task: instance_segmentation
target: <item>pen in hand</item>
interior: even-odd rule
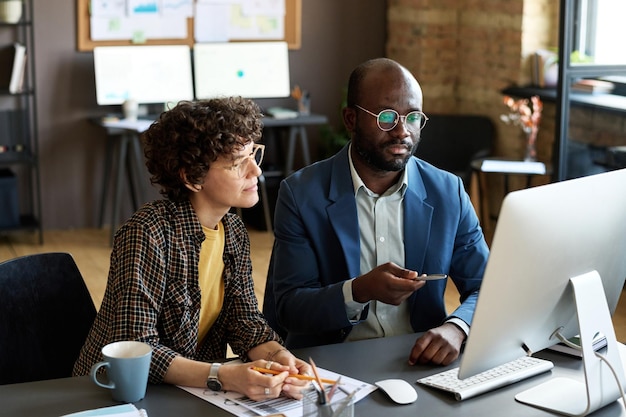
[[[268,374],[277,375],[285,371],[280,371],[269,369],[257,367],[252,367],[252,369],[261,373]],[[301,374],[289,374],[289,377],[293,377],[301,380],[314,381],[317,379],[312,376]],[[329,379],[323,379],[322,377],[321,382],[327,384],[334,384],[338,381]]]

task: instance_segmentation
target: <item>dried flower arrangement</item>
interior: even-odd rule
[[[508,114],[501,115],[501,120],[508,124],[513,124],[521,127],[527,142],[526,145],[526,154],[524,160],[529,161],[536,161],[536,150],[535,145],[537,137],[543,106],[541,99],[537,96],[533,96],[529,99],[520,99],[516,100],[509,96],[504,96],[503,101],[510,111]]]

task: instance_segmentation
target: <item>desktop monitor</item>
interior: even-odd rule
[[[149,46],[103,46],[94,48],[94,62],[97,104],[102,105],[118,105],[129,99],[133,99],[140,104],[155,104],[173,102],[193,99],[193,81],[191,65],[191,54],[189,46],[183,45],[159,45]]]
[[[607,352],[613,361],[620,362],[618,351],[610,315],[614,312],[626,278],[626,173],[625,169],[508,193],[503,201],[471,328],[459,369],[459,378],[465,378],[556,344],[555,330],[567,339],[581,334],[584,346],[591,346],[590,341],[596,331],[606,335],[609,344]],[[606,376],[612,375],[606,366],[601,365],[593,352],[583,351],[586,373],[598,371]],[[557,397],[563,394],[572,406],[585,408],[585,404],[574,405],[574,399],[586,402],[588,392],[555,393],[552,387],[543,387],[543,395]],[[596,270],[599,277],[596,287],[599,291],[594,297],[589,290],[574,290],[580,276],[585,279]],[[618,388],[611,376],[606,384],[586,381],[585,391],[591,385],[600,390]],[[613,402],[615,393],[589,393],[590,398],[604,395],[606,401]],[[575,415],[560,410],[533,404],[562,414]],[[607,404],[592,404],[596,409]],[[595,370],[590,371],[586,366],[596,366]],[[583,323],[587,334],[583,334]]]
[[[193,48],[195,95],[196,99],[206,99],[223,96],[240,96],[251,99],[288,97],[290,93],[290,84],[287,42],[227,42],[225,43],[203,43],[195,44]]]

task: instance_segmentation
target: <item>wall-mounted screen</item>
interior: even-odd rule
[[[94,60],[97,104],[102,105],[118,105],[131,98],[142,104],[174,102],[193,99],[193,82],[191,64],[191,52],[189,46],[183,45],[165,45],[161,46],[106,46],[94,48]]]
[[[241,96],[247,98],[271,98],[288,97],[290,93],[290,86],[288,52],[287,42],[229,42],[227,43],[207,43],[195,44],[193,49],[194,65],[195,95],[197,99],[205,99],[223,96]]]

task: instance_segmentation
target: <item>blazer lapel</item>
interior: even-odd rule
[[[409,177],[409,185],[404,197],[404,213],[405,267],[421,274],[425,261],[426,250],[430,237],[432,223],[433,207],[426,202],[427,195],[416,163],[413,158],[407,165]]]
[[[337,236],[345,254],[345,259],[350,276],[353,277],[360,275],[360,251],[358,219],[352,181],[349,167],[347,151],[349,146],[347,144],[342,150],[333,160],[330,176],[329,199],[332,202],[327,209],[329,220]]]

